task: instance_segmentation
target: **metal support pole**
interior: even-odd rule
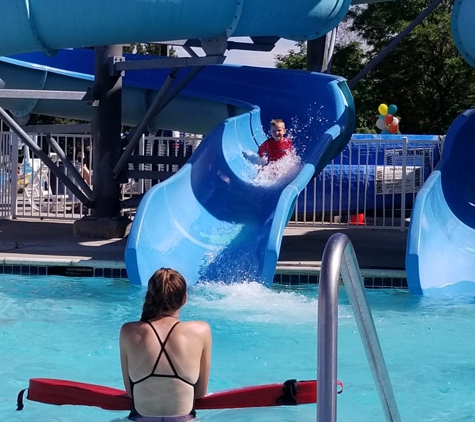
[[[427,16],[443,1],[441,0],[435,0],[414,20],[399,34],[390,42],[390,44],[381,51],[363,70],[350,81],[348,83],[349,88],[353,89],[359,81],[363,78],[387,56],[409,33]]]
[[[110,75],[111,57],[122,57],[122,44],[112,46],[103,46],[95,47],[95,86],[98,94],[99,104],[95,109],[93,121],[93,151],[94,187],[93,196],[96,206],[93,212],[93,217],[100,218],[117,218],[120,213],[120,182],[113,177],[113,169],[120,157],[121,153],[122,81],[122,74]]]
[[[195,67],[181,79],[173,89],[165,95],[163,99],[161,99],[160,104],[156,108],[155,112],[149,120],[151,120],[163,110],[181,91],[188,83],[196,77],[201,70],[203,70],[204,66]],[[113,171],[113,176],[116,177],[120,174],[119,162]],[[137,131],[139,136],[142,133]],[[126,164],[121,164],[122,168]]]
[[[321,37],[307,42],[307,61],[306,70],[314,72],[324,72],[326,69],[326,48],[327,36],[326,34]]]
[[[176,85],[165,97],[162,103],[158,109],[156,115],[160,112],[180,93],[188,83],[192,81],[204,68],[206,66],[199,66],[192,68],[192,70],[183,77]]]
[[[129,158],[135,149],[142,135],[150,122],[155,116],[177,75],[178,69],[175,68],[168,76],[144,117],[138,125],[131,130],[130,134],[125,138],[130,138],[126,147],[119,160],[113,170],[113,177],[117,178],[126,166]]]

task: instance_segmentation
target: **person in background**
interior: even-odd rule
[[[121,364],[124,383],[127,393],[132,399],[133,407],[128,419],[138,421],[184,422],[195,418],[194,401],[206,394],[209,378],[211,355],[211,329],[205,321],[189,321],[183,322],[179,320],[179,311],[187,301],[186,283],[183,277],[174,269],[162,268],[153,274],[149,281],[140,321],[127,323],[122,326],[120,333],[120,348]]]
[[[270,128],[271,138],[267,139],[258,149],[258,155],[262,158],[267,158],[267,163],[274,162],[291,153],[293,149],[293,145],[290,139],[285,137],[286,129],[284,121],[280,119],[273,119],[270,123]]]
[[[88,185],[91,185],[91,173],[86,163],[83,163],[81,169],[82,176],[85,181]]]
[[[79,172],[87,184],[91,186],[91,172],[87,164],[89,161],[89,154],[87,150],[85,155],[82,151],[78,152],[76,159],[76,167]]]

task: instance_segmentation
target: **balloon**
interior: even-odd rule
[[[386,124],[390,124],[393,120],[393,115],[391,114],[387,114],[384,119],[384,120]]]
[[[388,114],[392,114],[392,115],[396,114],[397,110],[397,106],[393,104],[391,104],[388,109]]]
[[[395,117],[392,119],[392,122],[398,124],[399,123],[399,119]]]
[[[389,134],[390,133],[389,130],[385,129],[383,130],[382,130],[381,134]]]
[[[388,112],[388,106],[385,104],[380,104],[378,108],[379,113],[382,115],[386,115]]]
[[[388,127],[389,132],[392,134],[396,133],[397,132],[399,128],[397,123],[392,122]]]
[[[382,130],[386,128],[386,124],[383,119],[378,119],[376,123],[376,127]]]

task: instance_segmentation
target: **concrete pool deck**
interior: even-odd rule
[[[4,219],[0,221],[0,265],[44,265],[125,268],[123,257],[127,239],[94,240],[73,237],[73,220]],[[324,248],[328,239],[335,233],[345,233],[353,243],[362,273],[374,277],[397,273],[404,278],[404,266],[407,232],[396,229],[374,229],[341,226],[329,228],[313,227],[289,227],[285,229],[276,273],[297,274],[318,272]]]

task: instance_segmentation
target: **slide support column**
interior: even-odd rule
[[[114,73],[113,61],[122,59],[122,45],[95,46],[95,81],[93,106],[95,106],[92,125],[93,139],[93,199],[95,206],[91,217],[86,217],[75,223],[75,236],[94,238],[108,238],[123,237],[128,234],[130,219],[120,217],[120,180],[113,177],[113,170],[122,153],[121,140],[122,94],[122,72]]]

